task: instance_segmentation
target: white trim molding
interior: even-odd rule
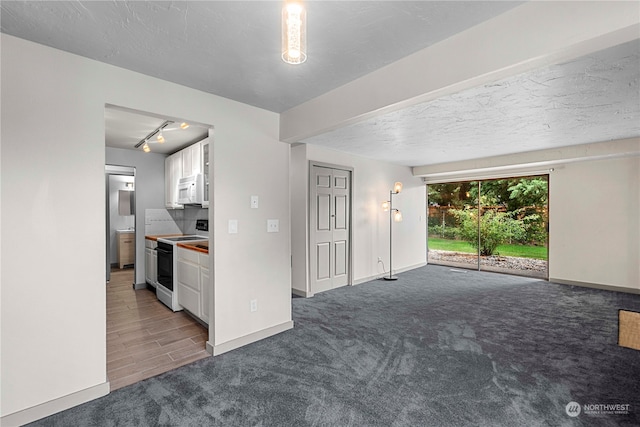
[[[314,294],[309,291],[309,292],[302,290],[294,288],[292,288],[292,294],[296,295],[297,296],[305,298],[309,298],[316,294]]]
[[[110,393],[110,384],[108,381],[97,385],[29,408],[7,415],[0,417],[0,424],[4,427],[11,427],[24,425],[79,405],[104,396]]]
[[[213,346],[211,342],[207,342],[206,347],[207,351],[214,356],[216,356],[227,352],[278,334],[294,327],[294,321],[288,321],[232,340]]]
[[[620,292],[640,295],[640,289],[634,288],[625,287],[600,284],[584,282],[554,278],[549,278],[549,282],[552,283],[572,286],[576,286],[602,290]]]
[[[353,286],[368,282],[381,279],[385,276],[388,276],[388,272],[384,272],[386,273],[381,273],[371,276],[361,278],[354,281]],[[399,274],[405,272],[422,267],[427,265],[427,262],[423,262],[410,266],[398,269],[394,269],[394,274]]]

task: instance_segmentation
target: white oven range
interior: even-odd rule
[[[208,236],[190,235],[160,238],[157,239],[158,245],[156,249],[157,253],[157,269],[158,275],[157,279],[158,283],[156,287],[156,296],[160,301],[175,312],[184,309],[177,303],[177,295],[174,291],[177,281],[174,273],[177,269],[177,257],[175,254],[175,245],[180,242],[189,241],[208,241]]]

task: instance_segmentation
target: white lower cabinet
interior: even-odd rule
[[[200,272],[201,294],[201,314],[200,318],[206,323],[209,324],[209,319],[210,313],[209,307],[211,295],[210,288],[211,286],[210,282],[209,269],[208,261],[209,263],[209,258],[208,254],[204,254],[200,253],[199,257],[200,263]]]
[[[197,251],[181,247],[177,247],[177,270],[176,274],[177,282],[177,292],[178,304],[195,316],[208,324],[209,320],[209,303],[210,291],[208,261],[208,255]]]
[[[151,267],[152,271],[151,275],[151,279],[155,288],[158,282],[157,271],[157,252],[154,247],[152,251],[152,260]]]
[[[157,242],[149,239],[145,239],[145,281],[154,287],[156,287],[157,283],[157,253],[155,249],[157,246]]]

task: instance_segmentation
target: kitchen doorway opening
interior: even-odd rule
[[[120,264],[111,259],[105,267],[110,280],[106,285],[106,373],[112,391],[210,356],[207,347],[213,340],[214,329],[181,307],[185,305],[180,303],[177,311],[166,306],[157,296],[158,277],[155,245],[158,237],[200,235],[204,229],[211,241],[213,234],[205,228],[198,228],[198,222],[212,219],[211,206],[212,187],[209,183],[214,126],[114,105],[105,105],[105,159],[109,165],[129,165],[135,179],[134,222],[133,228],[134,268],[120,268]],[[176,181],[181,179],[187,176],[202,175],[202,206],[196,203],[185,206],[179,203]],[[210,314],[213,306],[213,274],[199,276],[199,283],[208,283],[207,293],[202,298]],[[213,271],[213,257],[209,257],[209,271]],[[158,137],[162,129],[163,142]],[[145,141],[150,149],[143,149]]]
[[[548,279],[548,180],[548,174],[520,177],[437,183],[427,185],[428,199],[428,232],[427,236],[428,262],[434,264]]]

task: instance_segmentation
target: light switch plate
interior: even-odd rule
[[[251,208],[253,209],[257,209],[259,206],[259,197],[257,196],[251,196]]]
[[[277,219],[268,219],[267,222],[267,232],[279,232],[279,220]]]
[[[237,234],[238,232],[238,221],[236,220],[229,220],[228,225],[228,230],[229,234]]]

